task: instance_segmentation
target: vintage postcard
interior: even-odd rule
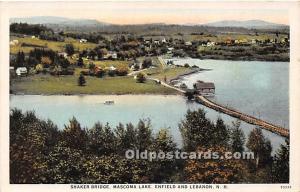
[[[279,1],[223,1],[217,2],[199,1],[2,1],[1,5],[1,77],[1,191],[104,191],[108,190],[151,191],[215,191],[269,191],[300,191],[299,165],[297,165],[299,146],[299,75],[300,3],[296,1],[283,2]]]

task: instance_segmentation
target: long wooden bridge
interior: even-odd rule
[[[284,137],[289,137],[289,130],[282,127],[277,126],[260,119],[240,112],[234,109],[231,109],[227,107],[225,107],[221,105],[211,101],[203,96],[199,95],[198,94],[195,98],[197,102],[198,102],[201,104],[217,111],[220,112],[224,113],[228,115],[239,119],[250,124],[256,125],[264,129],[274,133],[280,135]]]
[[[272,124],[260,119],[240,112],[234,109],[223,106],[212,101],[203,96],[199,95],[195,95],[195,100],[199,103],[203,105],[219,112],[221,112],[228,115],[241,120],[250,124],[256,125],[264,129],[284,137],[289,137],[289,130],[285,128],[275,125]],[[155,81],[159,81],[162,85],[176,90],[180,92],[181,93],[185,93],[185,91],[181,89],[160,81],[158,79],[148,78]]]

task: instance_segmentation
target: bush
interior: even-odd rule
[[[184,66],[185,68],[189,68],[191,66],[187,63],[185,63]]]
[[[152,65],[152,59],[151,58],[147,58],[143,61],[142,66],[143,69],[148,68]]]
[[[108,73],[108,75],[112,77],[116,75],[116,71],[114,70],[109,70]]]
[[[118,70],[116,71],[117,75],[122,76],[126,76],[128,73],[128,68],[123,66],[120,67],[116,69]]]
[[[95,76],[99,77],[100,78],[104,76],[105,72],[105,71],[101,69],[101,70],[96,71]]]
[[[138,73],[136,77],[137,82],[140,83],[144,83],[146,80],[145,74],[141,73]]]
[[[70,56],[74,54],[75,52],[73,44],[66,44],[65,46],[65,50],[68,55]]]

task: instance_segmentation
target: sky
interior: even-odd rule
[[[56,16],[81,19],[95,19],[99,21],[117,24],[134,24],[155,23],[178,24],[200,24],[223,20],[251,20],[256,19],[283,24],[289,24],[289,15],[288,10],[289,6],[287,3],[279,2],[262,2],[264,3],[254,2],[251,3],[247,2],[190,2],[170,2],[166,1],[160,2],[155,1],[149,2],[142,1],[130,2],[118,2],[114,1],[104,2],[96,2],[91,2],[15,2],[7,3],[6,7],[8,7],[10,17],[52,16]]]

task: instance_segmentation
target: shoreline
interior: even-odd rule
[[[182,74],[179,75],[174,78],[170,79],[169,82],[172,83],[174,81],[179,80],[183,77],[184,77],[197,73],[204,71],[209,71],[213,69],[207,69],[199,68],[197,69],[193,69],[192,71]]]
[[[112,93],[108,94],[36,94],[32,93],[28,94],[16,93],[10,93],[9,96],[107,96],[111,95],[116,96],[122,96],[126,95],[130,96],[130,95],[134,96],[138,96],[138,95],[142,96],[146,95],[147,96],[175,96],[182,95],[178,92],[177,94],[168,94],[158,93],[160,94],[148,93],[142,94],[138,93],[136,94],[132,93],[116,94]]]
[[[210,57],[206,58],[200,57],[170,57],[172,58],[165,57],[161,57],[166,60],[171,60],[176,61],[176,60],[193,59],[197,59],[202,61],[209,60],[214,60],[221,61],[219,60],[228,61],[239,62],[237,61],[244,62],[256,62],[254,61],[262,62],[266,62],[270,63],[277,62],[287,62],[287,63],[291,62],[290,59],[290,58],[287,60],[271,60],[255,59],[248,59],[250,58],[244,59],[238,59],[240,58],[234,59],[226,58]]]

